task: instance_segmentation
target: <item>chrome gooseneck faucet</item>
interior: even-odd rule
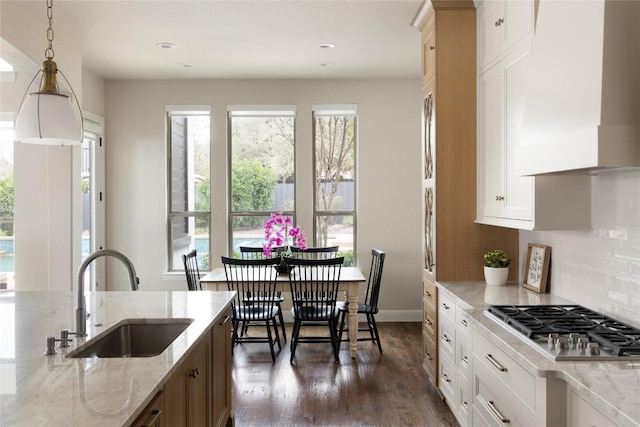
[[[94,260],[100,257],[107,256],[111,256],[121,261],[127,269],[129,275],[131,290],[134,291],[138,289],[139,280],[136,274],[134,266],[130,259],[120,252],[109,249],[102,249],[94,252],[87,257],[80,266],[78,272],[78,296],[77,307],[75,315],[75,322],[76,330],[73,334],[80,336],[86,336],[86,320],[87,318],[86,303],[84,295],[84,278],[85,272],[89,264]]]

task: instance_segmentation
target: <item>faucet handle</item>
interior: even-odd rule
[[[60,332],[60,339],[56,341],[61,342],[60,347],[63,348],[67,348],[69,347],[69,343],[73,341],[72,339],[69,339],[69,335],[78,335],[74,332],[71,332],[67,329],[62,329]]]
[[[73,340],[67,339],[57,339],[53,336],[47,336],[46,339],[46,349],[44,353],[46,356],[54,355],[57,353],[55,349],[55,342],[60,342],[62,343],[60,347],[68,347],[68,342]]]

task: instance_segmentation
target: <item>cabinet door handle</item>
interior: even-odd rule
[[[461,358],[462,363],[463,363],[467,365],[468,365],[468,357],[466,356],[462,356],[462,360]]]
[[[199,375],[199,371],[198,368],[196,368],[192,370],[189,375],[190,375],[191,378],[195,378]]]
[[[432,323],[429,319],[425,319],[425,324],[428,325],[432,325]]]
[[[227,324],[230,320],[230,316],[226,316],[221,324],[222,325],[223,325]]]
[[[497,361],[495,360],[491,354],[486,354],[486,359],[492,364],[500,371],[504,372],[507,371],[507,368],[502,365]]]
[[[444,341],[448,343],[452,341],[445,335],[447,334],[443,334],[442,339]]]
[[[488,407],[495,416],[499,418],[502,423],[509,423],[509,419],[505,418],[501,413],[495,406],[494,402],[492,401],[488,401],[487,404]]]
[[[493,24],[497,27],[501,25],[504,21],[504,19],[502,18],[500,18]]]
[[[505,199],[504,196],[499,195],[497,196],[496,197],[496,201],[503,201]]]
[[[442,306],[443,308],[448,310],[449,309],[451,308],[447,305],[448,304],[442,303]]]
[[[425,358],[428,360],[433,360],[433,359],[428,352],[426,353],[425,354]]]
[[[152,416],[149,422],[142,425],[141,427],[157,427],[157,423],[162,411],[158,409],[156,409],[152,411]]]
[[[431,297],[431,293],[427,291],[425,291],[425,294],[427,297]]]
[[[462,318],[461,323],[464,327],[467,327],[468,325],[467,321],[464,318],[463,320]]]
[[[450,383],[451,382],[451,378],[450,380],[449,378],[446,374],[442,374],[442,376],[445,381]]]
[[[429,50],[433,51],[434,49],[435,51],[435,46],[434,45],[430,45],[429,48]]]

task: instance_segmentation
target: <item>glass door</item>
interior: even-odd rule
[[[102,248],[103,211],[102,198],[102,125],[96,121],[84,119],[84,137],[81,147],[81,166],[80,170],[81,188],[81,256],[82,262],[93,252]],[[84,283],[86,292],[97,290],[105,290],[103,283],[104,272],[103,263],[93,262],[86,271]]]

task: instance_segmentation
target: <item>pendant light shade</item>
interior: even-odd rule
[[[52,46],[53,39],[52,18],[52,0],[47,0],[47,15],[49,22],[49,27],[47,31],[48,47],[45,52],[45,59],[41,68],[31,81],[25,93],[16,118],[14,133],[15,142],[50,145],[76,145],[81,144],[83,137],[83,121],[78,99],[66,78],[58,68],[53,60],[54,54]],[[58,87],[57,76],[59,72],[69,89],[70,95],[61,92]],[[29,93],[30,88],[40,74],[40,88],[37,92]]]
[[[14,138],[18,142],[34,144],[55,145],[73,145],[80,144],[82,140],[82,120],[70,96],[58,93],[46,93],[36,92],[28,95],[19,112],[16,121]]]

